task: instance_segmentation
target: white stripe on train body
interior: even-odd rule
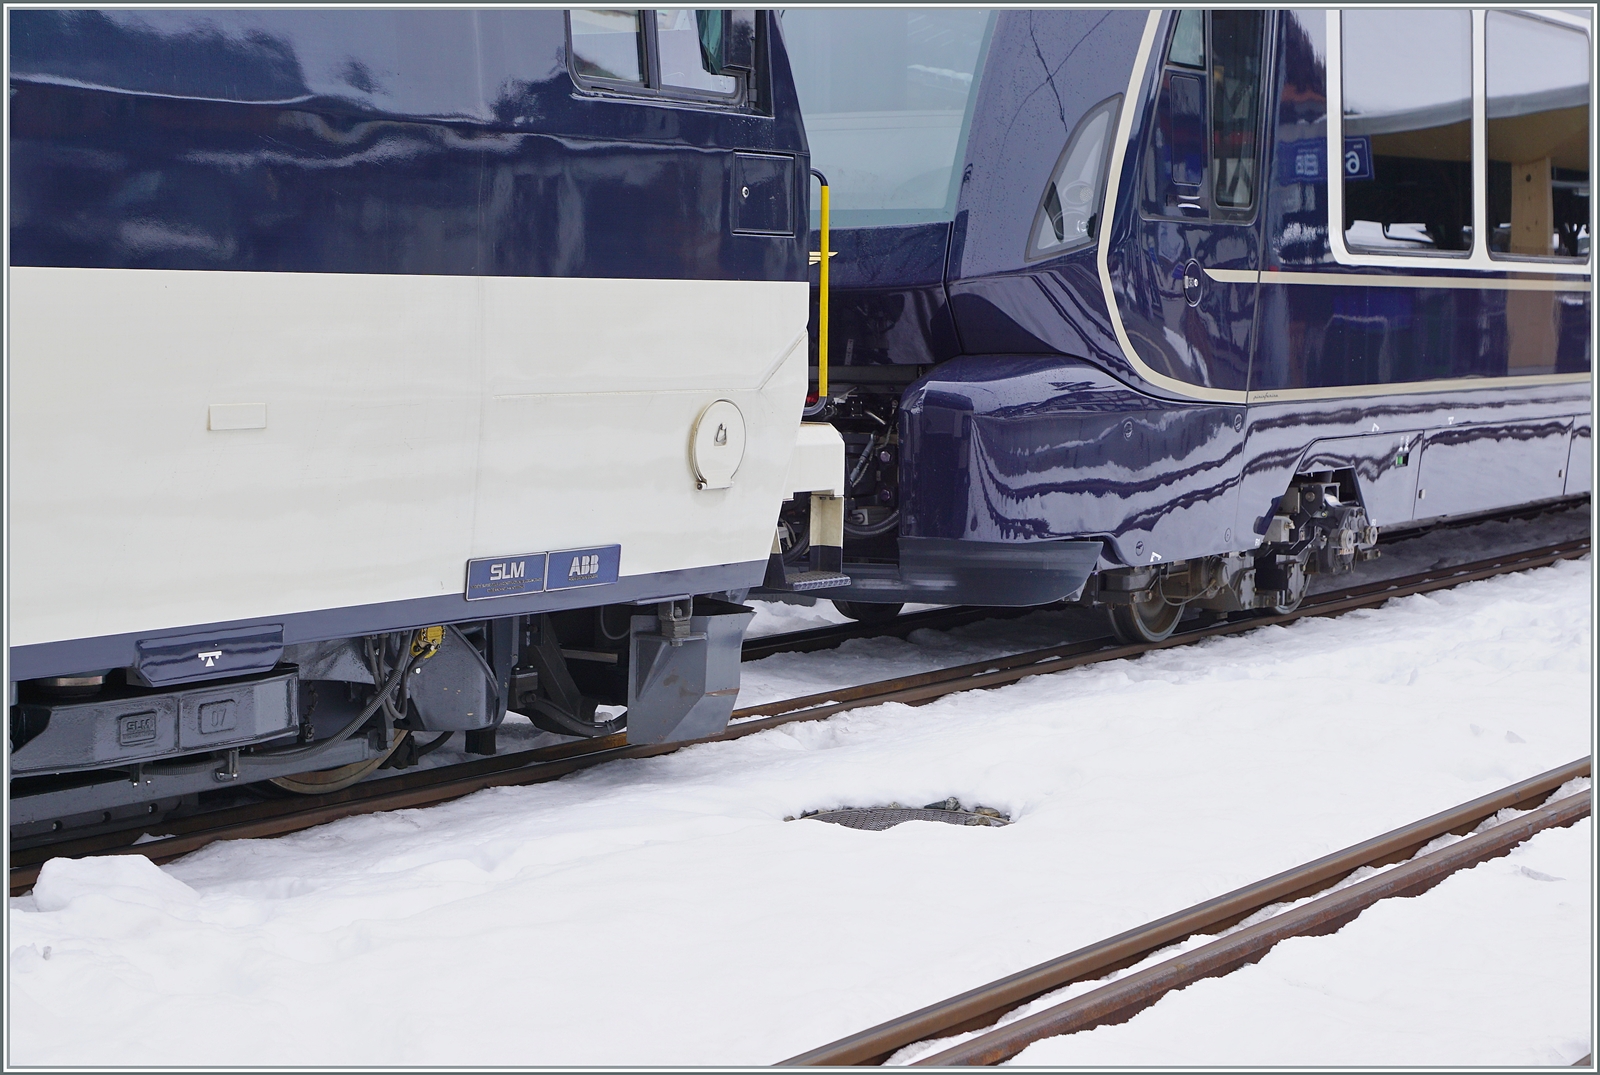
[[[796,282],[496,278],[35,268],[11,268],[11,642],[12,646],[462,593],[469,558],[620,544],[622,577],[765,561],[796,436],[806,381],[806,285]],[[720,397],[736,403],[746,419],[748,443],[732,488],[697,490],[687,444],[698,412]],[[264,405],[265,428],[207,428],[214,409]],[[718,310],[719,332],[709,333],[694,311]]]

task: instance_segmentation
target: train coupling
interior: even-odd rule
[[[845,452],[843,438],[833,426],[823,422],[803,422],[798,426],[797,440],[785,488],[793,490],[792,497],[809,494],[809,560],[797,572],[785,564],[779,533],[775,533],[765,578],[758,591],[789,593],[847,587],[851,580],[843,571]]]

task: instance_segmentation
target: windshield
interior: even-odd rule
[[[952,220],[958,178],[953,174],[964,142],[972,95],[993,15],[986,10],[891,8],[867,9],[802,8],[783,11],[782,27],[805,123],[813,166],[830,179],[831,216],[836,227],[854,227]],[[811,223],[816,224],[819,199],[813,184]]]

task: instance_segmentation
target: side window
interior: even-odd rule
[[[1341,162],[1345,240],[1349,248],[1390,253],[1466,252],[1472,247],[1472,60],[1471,19],[1468,10],[1347,8],[1342,15],[1343,156]]]
[[[738,79],[722,72],[721,61],[725,20],[723,11],[676,9],[655,11],[662,85],[729,97],[738,91]]]
[[[580,85],[642,94],[739,102],[745,97],[745,77],[754,67],[754,11],[678,9],[633,10],[613,9],[575,9],[568,11],[571,69]]]
[[[1097,235],[1099,215],[1102,209],[1108,153],[1118,116],[1121,96],[1117,95],[1095,106],[1077,126],[1057,163],[1037,214],[1026,255],[1028,259],[1058,255],[1091,242]]]
[[[1514,14],[1492,11],[1486,15],[1487,143],[1487,202],[1491,252],[1516,256],[1552,256],[1587,259],[1589,251],[1589,83],[1591,71],[1588,36],[1580,30]]]
[[[1177,66],[1199,69],[1205,68],[1204,25],[1204,12],[1198,9],[1185,9],[1180,12],[1176,21],[1168,54],[1168,63]]]
[[[572,65],[577,74],[589,80],[643,84],[645,44],[639,10],[579,9],[569,11]]]
[[[1154,122],[1144,161],[1144,212],[1151,215],[1198,218],[1210,215],[1235,217],[1253,210],[1257,186],[1264,14],[1258,11],[1228,10],[1208,12],[1185,8],[1175,20],[1162,71]]]
[[[1217,206],[1233,209],[1248,209],[1253,205],[1256,186],[1257,137],[1260,93],[1263,12],[1244,10],[1221,10],[1211,13],[1212,53],[1211,79],[1213,108],[1212,159],[1215,172],[1212,198]]]

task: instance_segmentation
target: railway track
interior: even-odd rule
[[[364,782],[331,794],[259,802],[154,823],[143,829],[127,829],[14,850],[10,862],[10,891],[14,896],[29,889],[48,858],[133,853],[164,863],[219,840],[279,836],[352,815],[441,803],[491,787],[539,783],[611,761],[659,756],[693,744],[733,740],[790,723],[823,719],[841,712],[891,702],[919,705],[961,691],[997,687],[1029,677],[1117,659],[1312,616],[1325,616],[1376,606],[1392,598],[1441,589],[1497,575],[1536,568],[1589,553],[1588,538],[1312,596],[1293,613],[1235,619],[1187,630],[1158,643],[1123,645],[1101,638],[735,710],[729,729],[716,736],[661,745],[629,745],[621,734],[496,756]]]
[[[1562,785],[1591,773],[1587,757],[1345,849],[1080,949],[783,1061],[781,1067],[880,1064],[906,1045],[994,1026],[992,1030],[917,1057],[918,1068],[1001,1063],[1041,1039],[1126,1021],[1170,992],[1200,979],[1219,976],[1256,960],[1288,937],[1331,933],[1383,898],[1421,894],[1452,873],[1506,853],[1535,833],[1590,816],[1590,790],[1549,801]],[[1192,937],[1220,933],[1262,910],[1322,894],[1361,868],[1396,864],[1404,864],[1303,903],[1190,951],[998,1026],[998,1019],[1067,985],[1100,979]],[[1467,837],[1430,854],[1410,857],[1446,832]],[[1503,809],[1529,812],[1474,833]]]
[[[1541,829],[1571,824],[1590,814],[1590,791],[1552,798],[1563,785],[1591,773],[1587,757],[1398,829],[786,1060],[780,1066],[855,1066],[880,1064],[907,1045],[993,1027],[969,1039],[933,1048],[912,1062],[914,1066],[994,1065],[1014,1057],[1035,1040],[1123,1022],[1172,991],[1203,978],[1219,976],[1257,960],[1284,938],[1332,933],[1380,899],[1421,894],[1452,873],[1506,853]],[[1001,1018],[1073,983],[1094,981],[1138,964],[1167,947],[1189,939],[1221,933],[1214,941],[996,1026]],[[1403,864],[1327,893],[1359,868]],[[1252,915],[1278,904],[1295,904],[1244,929],[1223,933]],[[1423,846],[1447,833],[1466,837],[1443,848],[1412,858]],[[1506,809],[1527,812],[1476,832],[1479,827]]]
[[[918,629],[945,630],[980,621],[1018,618],[1040,610],[1036,607],[952,606],[904,614],[887,623],[873,624],[853,622],[749,639],[742,646],[742,660],[750,661],[785,652],[810,652],[835,648],[847,641],[860,638],[892,637],[905,638]],[[1462,529],[1493,522],[1530,522],[1547,515],[1573,510],[1574,505],[1588,502],[1586,498],[1552,507],[1527,508],[1464,518],[1443,520],[1417,529],[1381,534],[1379,547],[1390,547],[1443,531]]]

